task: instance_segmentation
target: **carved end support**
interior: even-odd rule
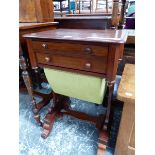
[[[22,75],[24,82],[28,91],[28,93],[31,98],[31,103],[33,104],[33,108],[34,118],[39,125],[42,126],[42,122],[40,121],[40,117],[39,112],[36,106],[36,101],[33,95],[32,82],[28,72],[26,69],[27,69],[27,67],[25,59],[23,56],[20,56],[20,68],[23,70]]]

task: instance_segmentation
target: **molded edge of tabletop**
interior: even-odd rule
[[[109,43],[123,44],[126,43],[128,35],[128,31],[124,29],[122,30],[112,30],[108,29],[106,30],[102,30],[84,29],[64,29],[60,28],[62,29],[57,29],[45,31],[33,33],[23,35],[24,38],[37,39],[55,40],[62,41],[74,41],[91,42]],[[120,32],[120,37],[115,37],[119,34],[117,33]],[[107,34],[109,33],[113,33],[112,36]],[[105,34],[106,37],[104,37]],[[102,35],[103,34],[103,37]]]

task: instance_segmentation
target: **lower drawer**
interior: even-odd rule
[[[83,70],[94,72],[102,73],[106,73],[107,62],[107,58],[105,57],[94,57],[86,58],[72,57],[59,55],[55,55],[42,53],[37,52],[36,55],[38,63],[47,65],[58,66],[67,68]]]

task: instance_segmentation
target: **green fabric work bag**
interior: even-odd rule
[[[54,92],[60,94],[71,97],[86,101],[91,102],[98,104],[102,104],[103,99],[105,94],[106,88],[107,87],[106,80],[98,77],[91,76],[75,73],[64,71],[54,69],[44,68],[44,70],[46,77]]]

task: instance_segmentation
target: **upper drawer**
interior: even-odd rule
[[[107,56],[108,54],[108,46],[99,46],[95,45],[79,44],[70,43],[58,42],[44,42],[36,41],[32,41],[32,45],[33,49],[38,51],[38,50],[51,52],[56,54],[71,55],[81,55],[83,54],[88,55],[103,56]]]

